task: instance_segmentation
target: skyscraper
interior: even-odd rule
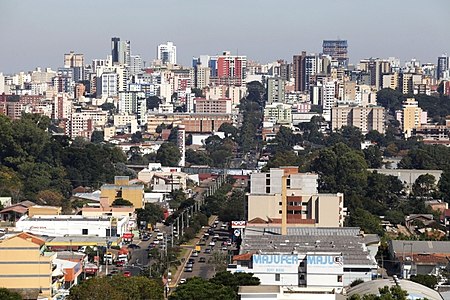
[[[347,49],[348,47],[347,40],[323,40],[323,54],[331,56],[332,58],[337,60],[339,65],[340,66],[347,67],[348,63],[348,53]]]
[[[157,59],[161,61],[164,64],[176,64],[176,46],[170,41],[165,44],[162,44],[158,45],[157,50]]]
[[[445,78],[445,72],[449,70],[449,58],[447,54],[444,54],[439,57],[438,56],[437,71],[437,79],[440,79]]]
[[[303,91],[305,90],[304,79],[304,61],[306,57],[306,52],[304,51],[303,50],[301,55],[294,55],[293,58],[293,73],[295,85],[295,91]]]
[[[130,64],[130,57],[131,53],[130,46],[130,41],[122,41],[117,37],[113,37],[111,40],[111,50],[112,60],[113,64],[117,63],[129,66]]]

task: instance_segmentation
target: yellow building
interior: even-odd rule
[[[35,215],[61,215],[61,207],[51,206],[44,206],[36,205],[28,208],[28,216],[31,217]]]
[[[115,199],[121,198],[130,201],[133,205],[135,209],[143,207],[144,193],[144,186],[141,184],[130,184],[129,177],[127,176],[116,176],[114,184],[106,184],[102,185],[101,190],[101,197],[105,197],[108,198],[108,204],[111,205]]]
[[[403,132],[405,135],[405,137],[410,137],[413,128],[420,128],[421,124],[422,113],[422,109],[418,106],[418,102],[413,98],[408,98],[403,104],[402,122],[402,126]]]
[[[51,297],[52,291],[52,262],[57,254],[44,255],[42,248],[45,242],[41,239],[26,233],[21,233],[0,241],[0,287],[4,287],[9,289],[13,289],[25,296],[24,299],[35,299],[39,296],[47,297]]]

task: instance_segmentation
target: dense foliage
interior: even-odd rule
[[[187,300],[194,299],[196,300],[200,298],[203,299],[229,299],[231,300],[238,299],[237,291],[239,286],[252,286],[261,284],[259,278],[253,277],[253,274],[249,273],[232,273],[225,271],[216,273],[214,277],[209,280],[205,280],[198,277],[188,279],[186,283],[181,285],[169,296],[169,300],[176,300],[180,299]]]
[[[53,136],[46,130],[50,125],[50,121],[47,117],[38,115],[24,114],[20,120],[12,120],[0,114],[0,189],[2,196],[11,196],[15,202],[24,199],[37,201],[39,192],[46,190],[61,195],[65,198],[69,197],[72,189],[80,185],[98,188],[104,183],[113,181],[115,175],[122,175],[123,164],[119,167],[119,163],[124,163],[126,158],[120,149],[104,144],[96,144],[77,138],[71,142],[66,136]]]
[[[90,299],[94,300],[120,300],[155,299],[155,300],[164,298],[163,291],[163,287],[160,282],[140,276],[126,277],[119,275],[110,277],[95,277],[81,283],[72,287],[70,291],[69,300],[86,300]]]

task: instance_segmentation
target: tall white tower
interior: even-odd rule
[[[176,58],[176,46],[170,41],[165,44],[160,44],[157,48],[157,59],[162,61],[161,62],[164,64],[176,64],[177,59]]]
[[[178,126],[177,145],[180,151],[181,156],[179,164],[180,167],[184,167],[185,165],[185,127],[184,125],[180,125]]]

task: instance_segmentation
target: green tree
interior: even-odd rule
[[[407,291],[403,290],[402,290],[400,286],[392,286],[390,287],[386,286],[382,288],[379,288],[379,295],[369,294],[361,295],[355,294],[350,297],[349,300],[406,300],[408,295]]]
[[[380,168],[382,164],[382,153],[378,146],[369,146],[369,147],[363,150],[364,156],[367,163],[370,168]]]
[[[73,287],[70,291],[69,300],[113,300],[156,299],[162,299],[164,298],[162,285],[154,280],[139,276],[127,277],[118,275],[110,277],[95,277],[81,283]]]
[[[164,211],[161,206],[151,203],[146,203],[143,209],[138,209],[136,210],[137,216],[137,221],[139,225],[141,225],[143,221],[147,224],[151,224],[155,225],[157,222],[161,222],[164,218]]]
[[[417,283],[421,284],[428,287],[432,289],[434,289],[438,283],[438,279],[436,276],[432,275],[427,275],[417,274],[419,275],[415,275],[411,276],[410,280]]]
[[[23,299],[21,295],[19,293],[9,290],[5,288],[0,287],[0,299],[5,300],[21,300]]]
[[[382,106],[388,110],[392,113],[396,110],[402,109],[402,105],[404,98],[403,94],[401,92],[388,88],[384,88],[386,89],[382,89],[377,92],[377,103]]]
[[[52,190],[41,190],[43,191],[39,191],[36,198],[41,202],[41,204],[52,206],[62,206],[62,202],[64,199],[63,194],[62,196],[59,192]]]
[[[224,132],[226,136],[230,136],[234,139],[236,138],[238,133],[238,129],[230,123],[224,123],[219,127],[218,131],[220,132]]]
[[[212,160],[208,153],[205,151],[201,151],[199,150],[195,151],[191,149],[187,149],[185,155],[186,153],[186,162],[187,162],[194,165],[210,165],[212,164]]]
[[[163,143],[158,150],[156,156],[156,161],[161,163],[164,166],[178,166],[181,156],[180,152],[178,148],[175,144],[171,143]]]
[[[133,207],[133,203],[128,200],[121,198],[116,198],[112,203],[111,205],[114,207],[115,206],[129,206]]]
[[[436,182],[435,178],[433,175],[427,174],[423,174],[418,177],[414,183],[412,187],[412,192],[413,190],[414,195],[421,197],[428,197],[436,193],[437,189],[435,182]]]
[[[236,298],[235,292],[230,287],[210,282],[198,277],[194,277],[187,280],[185,284],[178,286],[176,290],[169,296],[169,300],[196,300],[200,299],[217,300],[235,300]]]
[[[100,104],[100,108],[104,111],[108,111],[110,115],[114,114],[117,110],[117,109],[113,103],[110,103],[106,102],[101,105]]]
[[[228,287],[232,288],[235,292],[237,294],[239,286],[255,286],[260,285],[260,279],[253,276],[253,273],[248,273],[240,272],[232,273],[228,271],[223,271],[215,274],[214,277],[209,280],[212,283],[219,285],[221,284]]]
[[[208,263],[213,265],[215,274],[217,272],[222,272],[226,270],[227,260],[227,255],[224,253],[220,251],[213,251],[209,259],[208,258]]]
[[[383,230],[381,225],[381,221],[378,216],[373,215],[369,212],[361,208],[357,208],[354,212],[350,214],[349,221],[350,226],[360,227],[365,233],[375,233],[379,235],[383,235]]]
[[[96,130],[92,133],[91,138],[91,142],[94,143],[100,143],[104,142],[104,131],[100,131]]]
[[[146,99],[146,105],[147,109],[148,109],[152,110],[159,107],[159,106],[162,102],[162,100],[156,96],[150,96],[150,97]]]

